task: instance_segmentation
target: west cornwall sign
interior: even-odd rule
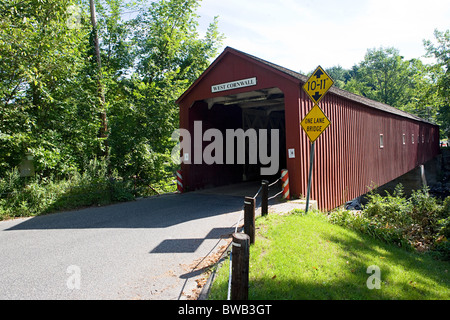
[[[212,85],[211,88],[212,93],[218,92],[246,87],[253,86],[257,84],[257,79],[258,78],[254,77],[253,78],[249,78],[220,84]]]

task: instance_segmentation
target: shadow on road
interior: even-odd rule
[[[62,229],[118,228],[163,228],[189,221],[237,211],[241,209],[243,204],[242,197],[211,194],[186,193],[184,194],[172,194],[102,207],[94,208],[89,208],[78,210],[33,217],[9,228],[5,231],[21,230]],[[182,239],[172,241],[183,241]],[[163,245],[160,250],[163,250]]]
[[[167,239],[162,241],[158,246],[153,249],[150,253],[184,253],[195,252],[200,245],[207,239],[215,239],[228,238],[234,232],[234,228],[230,227],[231,228],[214,228],[210,231],[206,237],[202,238],[175,239]]]

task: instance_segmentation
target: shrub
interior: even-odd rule
[[[434,227],[437,220],[441,213],[442,209],[442,205],[439,205],[436,199],[428,194],[429,188],[425,187],[421,190],[413,191],[411,196],[410,201],[412,205],[411,216],[415,223],[419,224],[422,228],[429,227]]]
[[[15,217],[36,215],[46,212],[56,200],[63,193],[66,188],[66,183],[56,183],[47,178],[20,178],[18,171],[14,169],[6,174],[6,177],[0,180],[1,195],[0,200],[0,219]]]
[[[131,201],[138,196],[149,196],[158,193],[172,192],[176,190],[173,177],[163,177],[162,172],[155,172],[153,178],[145,180],[135,177],[127,179],[120,177],[117,170],[108,171],[108,161],[93,159],[85,164],[83,173],[74,172],[63,178],[57,180],[54,176],[46,177],[39,176],[26,178],[21,178],[17,169],[10,170],[0,180],[0,220],[22,216],[32,216],[46,213],[95,205],[103,205],[115,202]]]
[[[111,199],[114,202],[121,202],[130,201],[134,199],[132,182],[130,181],[123,181],[123,179],[116,177],[112,176],[108,181],[108,186]]]
[[[372,192],[367,196],[369,200],[362,212],[339,209],[329,213],[329,220],[333,223],[359,231],[388,242],[407,248],[415,247],[422,250],[431,249],[437,252],[437,256],[441,259],[450,259],[450,197],[446,198],[443,203],[433,197],[429,196],[427,187],[413,192],[410,198],[406,198],[403,193],[403,187],[399,183],[392,194],[386,192],[386,197]]]
[[[370,193],[368,196],[369,201],[364,208],[364,212],[367,216],[367,217],[381,225],[391,225],[399,227],[405,227],[412,223],[411,214],[412,206],[410,202],[404,197],[403,186],[398,183],[392,195],[386,191],[386,196],[384,197],[375,193]]]
[[[351,211],[343,209],[338,209],[330,213],[328,217],[331,223],[335,224],[365,233],[367,233],[369,228],[370,220],[365,217],[362,212],[356,211]]]
[[[434,240],[434,244],[433,249],[436,253],[437,257],[443,260],[450,260],[450,196],[444,200],[441,212],[440,218],[437,223],[437,233]]]
[[[105,162],[94,159],[87,166],[86,170],[83,174],[73,173],[71,177],[58,180],[53,177],[43,177],[21,178],[17,169],[14,169],[6,173],[5,177],[0,179],[0,220],[15,217],[32,216],[64,209],[71,209],[86,206],[106,204],[117,201],[128,201],[134,199],[129,183],[117,183],[118,177],[114,176],[110,179],[107,175],[107,167]]]

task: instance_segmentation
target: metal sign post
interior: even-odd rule
[[[314,158],[315,141],[325,130],[331,123],[325,114],[317,104],[323,98],[334,82],[324,70],[319,65],[303,86],[303,88],[313,102],[314,106],[300,123],[303,129],[311,142],[309,174],[308,177],[307,194],[305,214],[308,212],[309,208],[310,193]]]
[[[311,184],[312,172],[314,157],[314,150],[315,142],[314,140],[311,144],[310,155],[310,163],[308,180],[307,193],[306,206],[305,211],[305,213],[306,215],[309,209],[310,192]]]

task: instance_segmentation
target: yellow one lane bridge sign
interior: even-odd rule
[[[316,104],[314,106],[301,122],[301,125],[311,142],[314,142],[330,124],[330,121],[320,108]]]

